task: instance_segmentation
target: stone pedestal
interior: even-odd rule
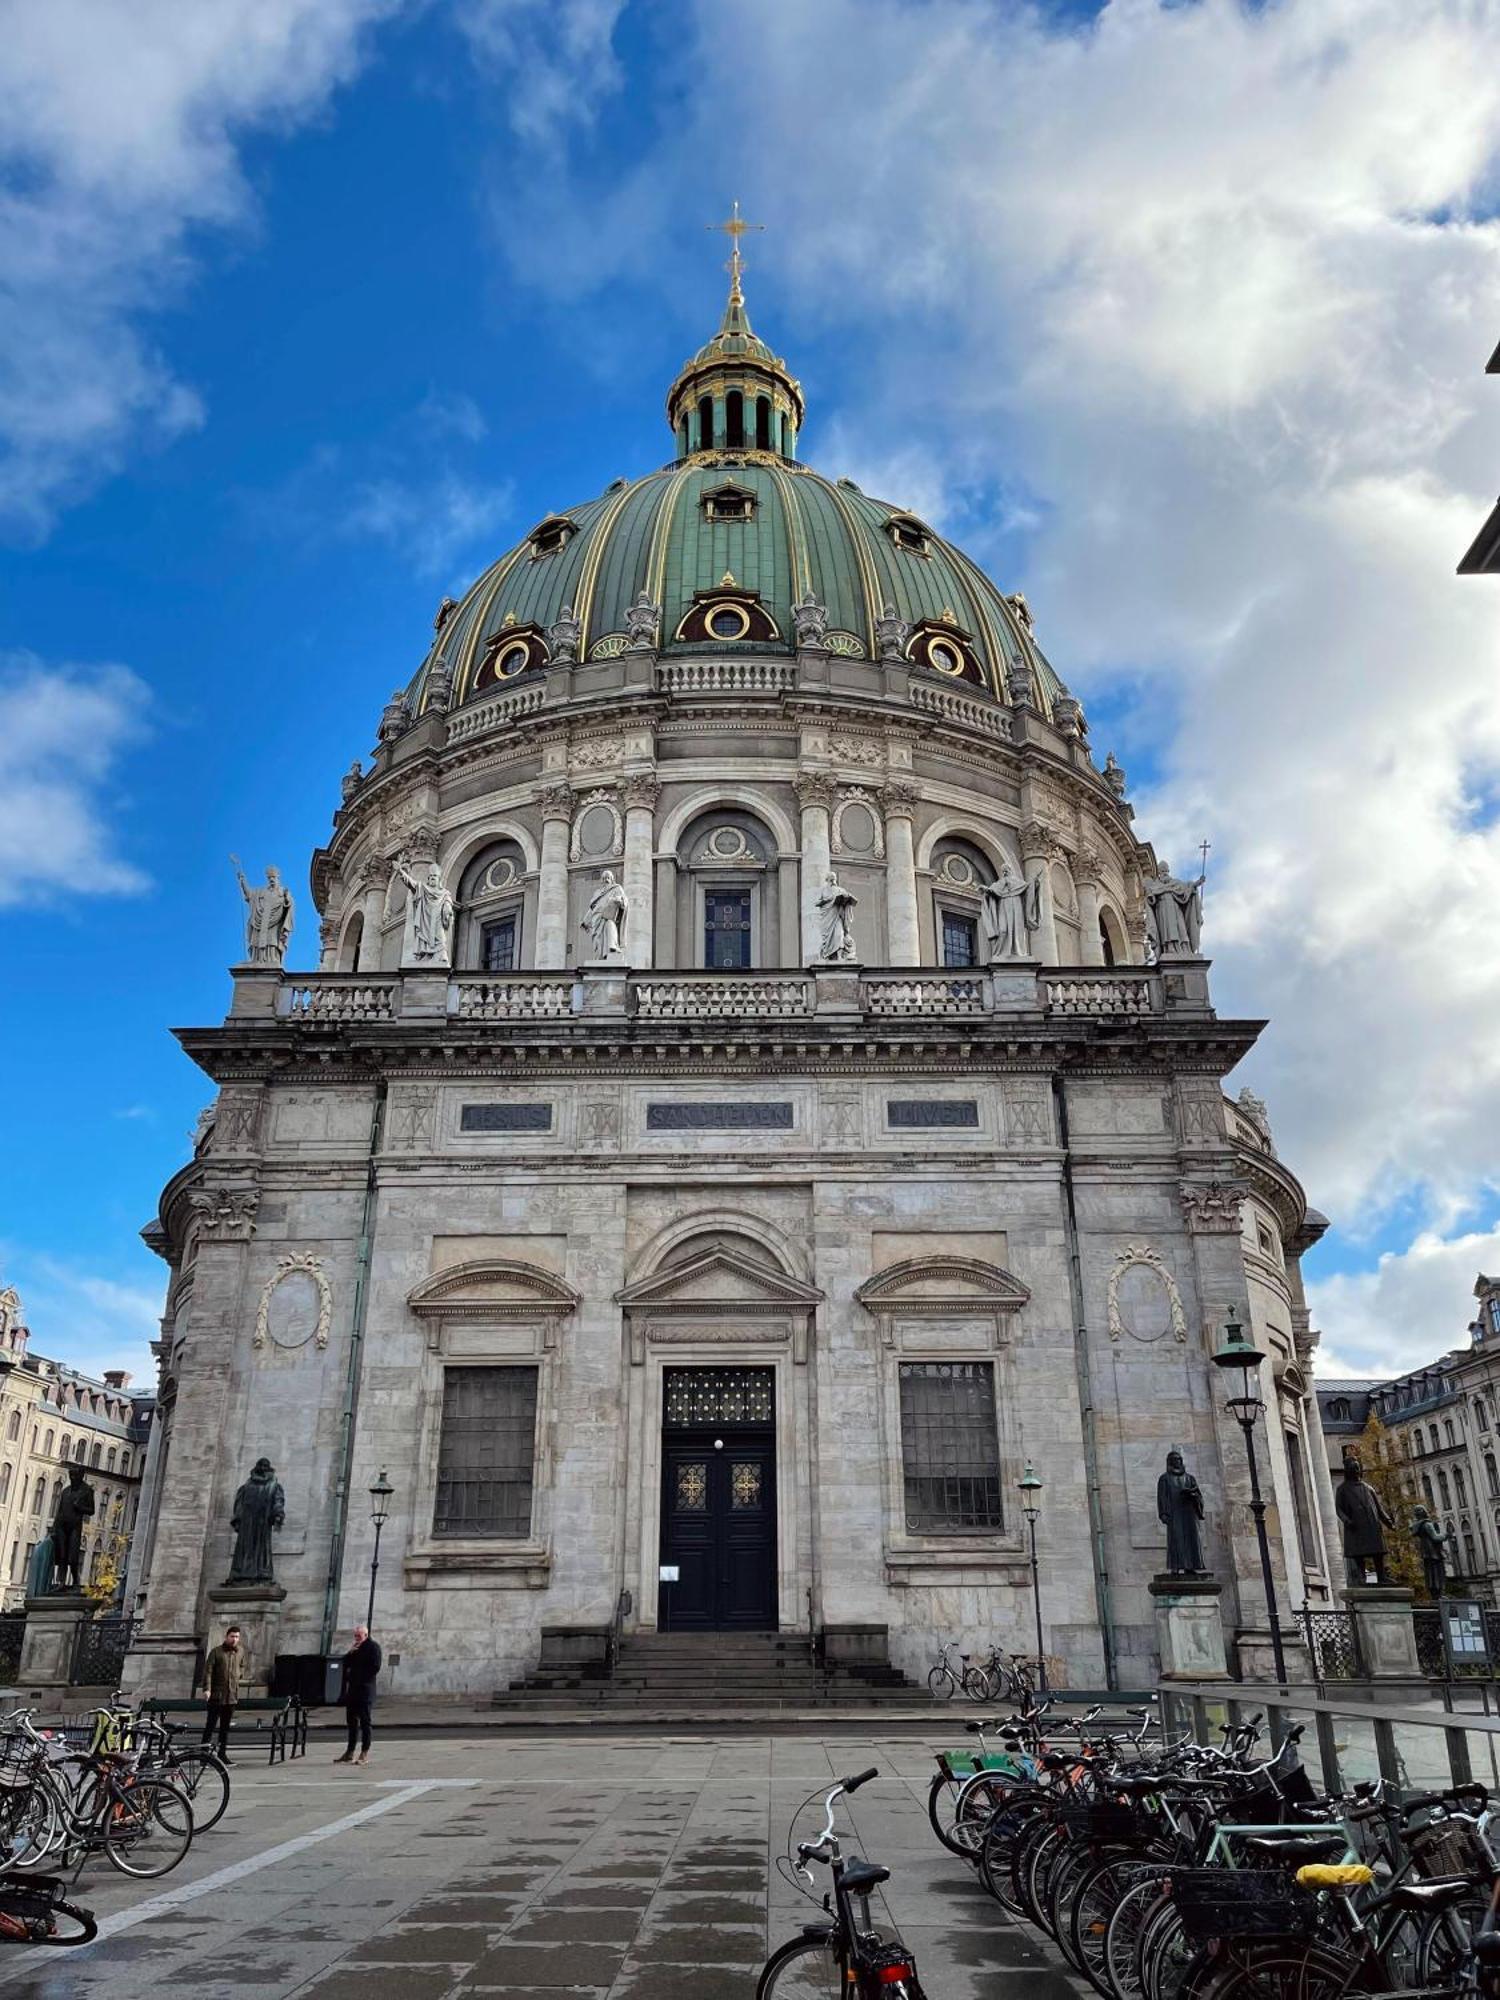
[[[1148,1587],[1155,1604],[1162,1680],[1203,1681],[1228,1680],[1220,1601],[1222,1587],[1213,1577],[1158,1573]]]
[[[437,970],[419,970],[403,969],[399,990],[398,1008],[401,1019],[443,1019],[447,1017],[450,971],[445,967]]]
[[[1038,978],[1040,963],[1034,960],[993,961],[989,968],[994,1010],[1001,1013],[1038,1012],[1041,1006]]]
[[[21,1687],[56,1688],[69,1686],[74,1647],[78,1631],[93,1616],[93,1606],[82,1594],[69,1592],[26,1598],[26,1623],[17,1681]]]
[[[246,1694],[265,1691],[277,1652],[281,1608],[287,1594],[284,1588],[273,1583],[261,1585],[243,1584],[225,1585],[207,1592],[212,1610],[207,1644],[210,1649],[221,1641],[228,1626],[235,1623],[241,1628],[242,1688]]]
[[[1252,1684],[1276,1685],[1275,1657],[1269,1625],[1243,1626],[1233,1636],[1240,1680]],[[1289,1622],[1283,1622],[1281,1629],[1281,1649],[1288,1682],[1292,1684],[1304,1683],[1309,1677],[1304,1644],[1299,1632]]]
[[[816,1012],[820,1015],[857,1015],[861,1014],[860,969],[856,964],[844,962],[835,963],[819,962],[813,965]]]
[[[1413,1612],[1414,1593],[1408,1588],[1395,1585],[1348,1585],[1345,1603],[1352,1619],[1359,1661],[1368,1680],[1416,1680],[1420,1678]]]
[[[574,1011],[586,1017],[613,1016],[623,1017],[626,1013],[628,993],[628,963],[623,956],[609,961],[591,962],[581,967],[574,989]]]
[[[230,1012],[232,1017],[247,1017],[274,1018],[278,1010],[279,997],[283,983],[283,974],[280,968],[241,964],[230,968],[234,984]]]
[[[148,1632],[139,1634],[126,1657],[121,1676],[121,1689],[134,1700],[146,1697],[185,1699],[192,1696],[200,1643],[196,1633]]]

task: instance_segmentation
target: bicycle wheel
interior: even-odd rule
[[[988,1699],[990,1684],[987,1672],[980,1666],[972,1664],[965,1668],[962,1678],[962,1690],[973,1702],[982,1703]]]
[[[1146,1873],[1153,1893],[1159,1892],[1156,1880],[1149,1880],[1152,1864],[1140,1854],[1109,1856],[1098,1864],[1082,1882],[1075,1897],[1070,1918],[1070,1942],[1073,1961],[1100,1993],[1113,2000],[1114,1991],[1107,1966],[1108,1942],[1111,1921],[1128,1893]]]
[[[985,1838],[977,1856],[980,1878],[987,1890],[1012,1918],[1020,1919],[1025,1913],[1017,1896],[1013,1876],[1015,1851],[1028,1826],[1042,1809],[1042,1801],[1034,1794],[1023,1794],[994,1815],[985,1830]]]
[[[1045,1909],[1047,1927],[1074,1971],[1082,1970],[1075,1952],[1071,1923],[1074,1899],[1094,1864],[1094,1857],[1087,1848],[1069,1848],[1049,1871]]]
[[[1227,1946],[1217,1966],[1195,1989],[1206,2000],[1276,2000],[1293,1995],[1296,2000],[1344,2000],[1351,1991],[1360,1990],[1366,1968],[1356,1958],[1323,1945],[1270,1942]]]
[[[185,1794],[192,1808],[194,1834],[205,1832],[217,1824],[227,1808],[230,1796],[230,1777],[220,1759],[211,1749],[199,1747],[180,1750],[164,1775]]]
[[[21,1869],[35,1868],[46,1858],[61,1838],[61,1827],[55,1803],[50,1793],[40,1784],[9,1789],[0,1796],[0,1866]]]
[[[75,1947],[89,1943],[97,1936],[98,1925],[91,1911],[65,1902],[56,1902],[51,1907],[46,1920],[48,1927],[46,1934],[31,1940],[35,1944],[50,1947]]]
[[[931,1699],[945,1701],[950,1700],[957,1691],[957,1682],[951,1670],[945,1666],[933,1666],[927,1677],[927,1687]]]
[[[1109,1917],[1101,1968],[1113,2000],[1141,2000],[1136,1974],[1138,1948],[1145,1928],[1153,1913],[1167,1901],[1159,1873],[1154,1871],[1126,1891]]]
[[[113,1789],[96,1823],[109,1861],[121,1872],[140,1879],[155,1879],[171,1871],[187,1853],[193,1837],[193,1813],[184,1793],[164,1781],[149,1779]]]
[[[985,1773],[978,1773],[966,1780],[960,1789],[956,1804],[952,1840],[953,1850],[968,1860],[974,1860],[982,1846],[986,1828],[993,1817],[1004,1805],[1007,1794],[1007,1785],[1004,1779]]]
[[[832,1947],[832,1931],[823,1935],[805,1935],[789,1941],[777,1950],[766,1963],[756,1988],[756,2000],[834,2000],[849,1991]]]

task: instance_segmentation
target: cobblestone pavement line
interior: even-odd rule
[[[883,1775],[841,1809],[850,1845],[893,1871],[881,1893],[886,1917],[915,1950],[931,2000],[1075,2000],[1085,1990],[984,1895],[963,1864],[937,1846],[924,1810],[934,1742],[704,1737],[383,1741],[367,1771],[307,1764],[236,1768],[230,1812],[165,1882],[139,1884],[91,1863],[77,1896],[114,1930],[82,1954],[34,1951],[0,1964],[4,2000],[367,2000],[750,2000],[766,1952],[818,1914],[774,1869],[793,1810],[844,1772],[878,1764]],[[822,1824],[814,1806],[800,1826]]]

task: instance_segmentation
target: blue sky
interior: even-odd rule
[[[1309,1265],[1338,1364],[1397,1367],[1460,1336],[1474,1269],[1500,1259],[1495,1161],[1496,789],[1500,744],[1494,589],[1451,575],[1500,478],[1500,390],[1480,372],[1500,330],[1495,12],[1436,4],[1035,10],[923,0],[758,7],[750,56],[720,8],[507,0],[402,7],[387,0],[214,0],[187,38],[172,0],[142,0],[128,38],[104,0],[0,4],[0,699],[11,764],[0,820],[6,1134],[0,1276],[21,1287],[39,1348],[144,1374],[161,1269],[136,1239],[210,1089],[167,1031],[220,1018],[241,933],[229,852],[283,866],[300,901],[295,962],[317,955],[305,867],[388,693],[422,657],[435,605],[540,516],[669,456],[662,392],[719,311],[723,244],[703,230],[736,196],[769,230],[750,244],[751,315],[804,377],[807,457],[937,518],[1034,605],[1047,649],[1129,769],[1141,830],[1177,860],[1214,841],[1210,930],[1220,1008],[1274,1020],[1246,1076],[1269,1100],[1283,1151],[1338,1227]]]

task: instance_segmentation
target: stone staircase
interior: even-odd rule
[[[536,1711],[583,1710],[591,1717],[663,1721],[706,1717],[926,1708],[928,1693],[883,1661],[829,1662],[815,1658],[811,1639],[795,1633],[708,1633],[642,1633],[623,1638],[612,1675],[602,1662],[543,1666],[493,1696],[494,1708]]]

